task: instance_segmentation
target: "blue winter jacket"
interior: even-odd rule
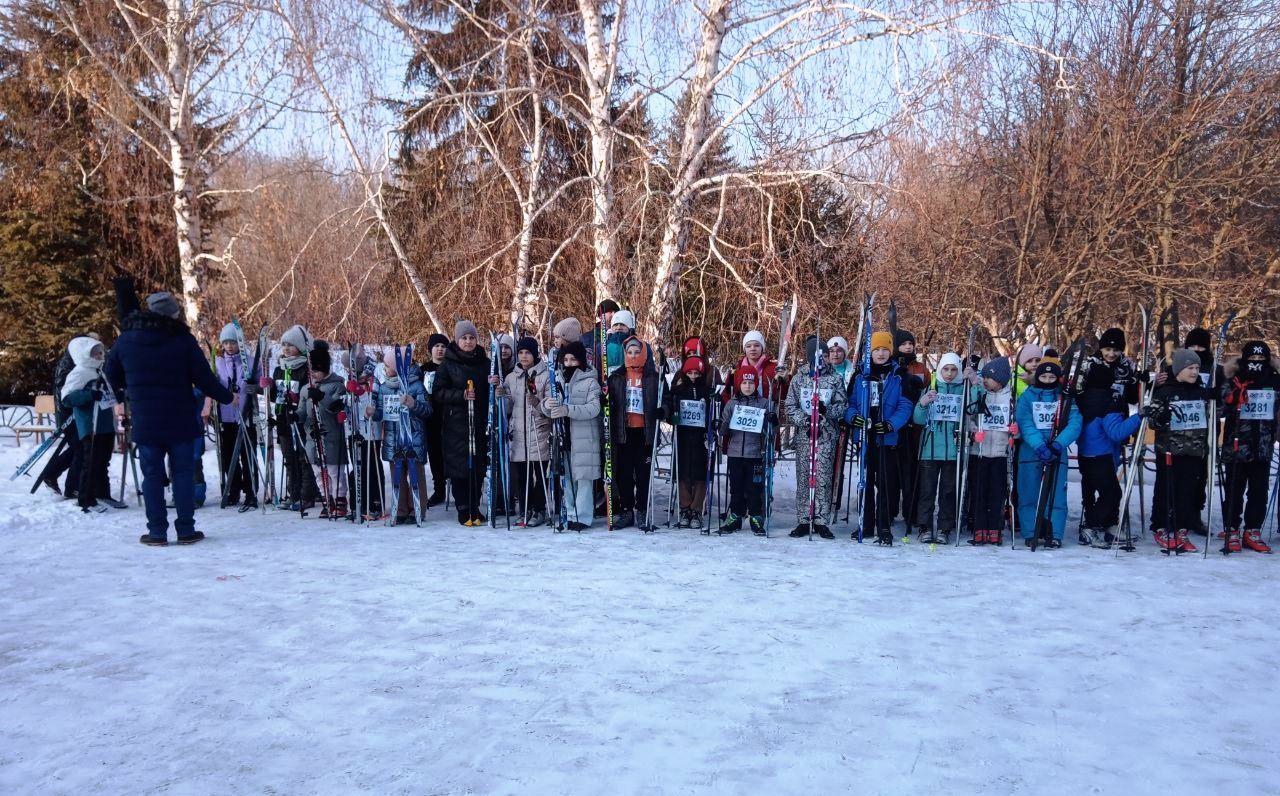
[[[426,392],[421,368],[415,364],[410,364],[401,376],[399,386],[393,387],[386,383],[376,385],[373,422],[384,422],[384,442],[382,452],[384,460],[391,461],[404,443],[405,436],[399,427],[402,418],[407,417],[409,446],[413,457],[422,463],[427,460],[424,431],[426,422],[432,413],[431,399]],[[397,397],[403,394],[411,395],[415,400],[414,407],[392,416],[384,416],[383,407],[387,396]]]
[[[199,418],[200,408],[192,387],[197,388],[220,404],[230,403],[234,396],[216,377],[195,338],[181,321],[147,311],[135,311],[122,321],[122,333],[109,352],[105,365],[106,378],[117,392],[126,394],[130,402],[133,436],[138,445],[160,445],[188,441],[202,436],[203,428]]]
[[[1015,412],[1021,445],[1020,455],[1022,463],[1031,461],[1037,448],[1050,442],[1051,431],[1037,429],[1035,424],[1034,405],[1038,403],[1056,403],[1061,395],[1060,390],[1032,386],[1026,388],[1018,398]],[[1066,424],[1054,439],[1062,448],[1060,461],[1066,464],[1068,457],[1068,447],[1077,441],[1081,433],[1083,422],[1079,411],[1073,403]]]
[[[1137,432],[1142,419],[1140,414],[1128,415],[1118,412],[1112,412],[1099,417],[1094,418],[1083,424],[1083,430],[1077,444],[1078,456],[1083,457],[1097,457],[1111,455],[1117,467],[1124,455],[1124,443]]]
[[[883,444],[887,447],[897,446],[898,433],[909,421],[912,415],[913,403],[903,394],[902,383],[897,362],[892,360],[889,364],[890,371],[884,376],[881,393],[880,419],[889,422],[895,431],[883,437]],[[863,389],[864,376],[859,372],[850,383],[848,394],[848,407],[845,413],[845,421],[851,423],[858,417],[867,415],[867,410],[863,405],[868,391]]]
[[[100,410],[93,396],[94,387],[104,390],[108,388],[99,381],[69,393],[62,401],[63,405],[72,408],[78,438],[83,439],[93,426],[92,434],[102,434],[115,433],[114,415],[110,409]]]

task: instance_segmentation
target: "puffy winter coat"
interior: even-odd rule
[[[505,384],[507,395],[504,401],[507,413],[507,425],[510,432],[510,460],[520,462],[530,461],[535,462],[550,460],[551,420],[542,412],[541,401],[545,398],[549,377],[547,361],[543,358],[538,360],[527,372],[518,368],[506,377]]]
[[[133,439],[140,445],[162,445],[201,438],[204,430],[199,420],[200,408],[193,386],[220,404],[233,401],[232,393],[218,382],[196,340],[185,324],[178,320],[147,311],[130,313],[122,322],[122,333],[108,354],[104,372],[114,388],[127,394],[131,405]]]
[[[847,400],[841,379],[827,363],[820,366],[818,373],[818,385],[820,405],[819,439],[829,436],[834,439],[841,418],[845,416]],[[787,420],[796,428],[797,439],[802,440],[799,445],[808,445],[810,425],[811,407],[804,400],[813,388],[813,373],[811,367],[802,375],[797,375],[788,393],[785,404]],[[829,397],[826,401],[821,400],[824,395]]]
[[[1210,391],[1200,382],[1185,384],[1171,377],[1154,391],[1149,409],[1151,426],[1155,429],[1155,444],[1157,453],[1162,454],[1169,452],[1176,456],[1205,457],[1208,452],[1208,402],[1211,398]],[[1174,425],[1204,425],[1204,428],[1182,428],[1175,430]],[[1202,422],[1198,424],[1191,421],[1198,414]]]
[[[1222,460],[1226,463],[1246,463],[1270,459],[1277,434],[1277,425],[1280,421],[1280,376],[1272,372],[1261,377],[1250,380],[1237,376],[1224,385],[1223,394],[1224,398],[1223,411],[1225,423],[1221,447]],[[1274,408],[1270,417],[1262,418],[1268,402]],[[1241,419],[1242,410],[1255,419]]]
[[[614,440],[625,440],[627,429],[627,385],[628,370],[625,366],[613,371],[608,379],[609,389],[611,432]],[[651,359],[647,359],[642,370],[642,405],[644,416],[645,446],[651,446],[656,426],[655,410],[657,406],[658,380],[659,376]]]
[[[1002,416],[1006,423],[1015,423],[1015,408],[1012,385],[1007,385],[999,391],[991,392],[979,386],[971,387],[971,395],[978,395],[978,399],[971,399],[970,405],[966,408],[968,432],[973,440],[969,455],[985,458],[1007,458],[1012,440],[1009,426],[998,423],[998,418]]]
[[[888,364],[888,371],[881,380],[879,395],[880,397],[879,418],[890,423],[895,431],[880,438],[886,447],[893,447],[898,444],[899,436],[898,432],[910,421],[914,407],[912,402],[903,391],[903,383],[897,362],[892,360]],[[846,422],[852,423],[856,417],[869,415],[869,408],[864,406],[868,391],[863,386],[865,378],[860,372],[850,384],[848,396],[848,407],[845,413]],[[855,438],[861,436],[860,431]]]
[[[406,444],[413,457],[419,461],[426,461],[426,452],[424,426],[433,413],[433,405],[426,393],[419,367],[410,364],[404,377],[393,385],[390,380],[377,385],[374,392],[374,423],[381,423],[384,442],[382,450],[383,459],[390,462]],[[399,404],[398,397],[406,393],[415,399],[414,407],[391,413],[384,412],[389,396]],[[407,431],[400,426],[405,417],[408,421]]]
[[[1018,425],[1021,448],[1019,453],[1021,462],[1026,463],[1035,461],[1035,451],[1042,445],[1056,442],[1063,448],[1059,460],[1065,464],[1068,460],[1068,448],[1079,438],[1083,422],[1078,408],[1072,403],[1067,421],[1056,434],[1049,428],[1038,428],[1036,422],[1038,403],[1042,414],[1049,412],[1045,404],[1057,405],[1062,392],[1058,389],[1028,386],[1017,399],[1015,415]]]
[[[1076,453],[1083,457],[1110,456],[1118,467],[1124,456],[1124,444],[1130,437],[1138,433],[1138,426],[1142,425],[1142,415],[1129,415],[1129,404],[1125,404],[1119,393],[1108,389],[1092,390],[1080,396],[1082,403],[1082,417],[1089,417],[1084,422],[1084,428],[1075,444]]]
[[[432,396],[435,411],[442,415],[442,442],[446,474],[450,478],[460,479],[469,477],[468,462],[469,438],[474,446],[474,465],[477,471],[484,472],[488,466],[488,439],[489,383],[490,359],[479,345],[470,354],[463,352],[452,341],[447,348],[444,359],[435,375]],[[473,409],[475,426],[469,427],[468,403],[465,397],[468,381],[472,381],[475,394]]]
[[[707,468],[706,426],[683,426],[676,424],[677,472],[682,478],[687,474],[697,474],[700,479]],[[681,401],[701,402],[704,407],[704,415],[709,417],[709,398],[714,395],[711,377],[707,376],[695,380],[682,373],[677,373],[673,379],[670,390],[666,392],[663,400],[668,420],[674,424],[679,420]]]
[[[912,422],[924,428],[921,444],[920,459],[930,461],[951,461],[957,458],[957,423],[933,419],[938,403],[936,399],[929,407],[918,403],[913,409]],[[940,378],[931,387],[938,395],[955,396],[963,402],[965,385],[962,377],[953,383],[944,382]]]
[[[757,395],[777,401],[778,397],[774,395],[775,383],[781,392],[785,393],[786,385],[785,381],[777,381],[777,362],[767,355],[763,355],[760,361],[755,364],[755,368],[759,374],[757,381]],[[733,367],[722,394],[722,402],[725,403],[733,397],[739,395],[735,381],[736,370],[740,367],[751,364],[744,355]]]
[[[114,414],[110,408],[99,408],[98,400],[93,395],[95,389],[105,395],[111,390],[102,380],[98,380],[81,389],[70,392],[62,403],[71,410],[75,419],[75,432],[82,440],[88,433],[99,434],[115,433]]]
[[[325,464],[329,466],[347,465],[347,449],[345,443],[345,429],[340,417],[345,409],[346,386],[340,376],[331,373],[315,383],[325,396],[318,404],[313,402],[304,389],[299,406],[299,418],[307,434],[306,445],[307,456],[313,465],[319,465],[321,460],[317,456],[315,432],[315,423],[318,419],[323,440]]]
[[[754,459],[764,459],[764,440],[763,431],[751,431],[735,430],[731,428],[734,415],[743,407],[761,409],[766,415],[774,410],[772,401],[757,394],[749,397],[738,395],[731,399],[724,409],[721,421],[721,435],[724,440],[723,449],[725,454],[730,457]]]
[[[568,417],[569,477],[573,480],[594,480],[602,477],[601,454],[602,448],[601,389],[594,370],[587,368],[577,368],[567,384],[561,379],[557,379],[557,385],[566,392],[561,406],[558,411],[548,405],[551,398],[549,394],[542,402],[542,411],[549,417]]]

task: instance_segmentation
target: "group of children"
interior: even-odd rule
[[[1155,473],[1149,525],[1162,550],[1194,551],[1190,534],[1206,532],[1203,514],[1212,481],[1220,484],[1225,549],[1270,552],[1259,531],[1265,519],[1277,428],[1280,380],[1265,342],[1246,342],[1239,357],[1214,367],[1207,332],[1196,330],[1149,375],[1127,358],[1124,332],[1108,328],[1091,356],[1024,345],[1011,360],[943,353],[931,373],[907,331],[871,333],[864,362],[843,337],[805,340],[805,363],[788,378],[768,354],[762,332],[746,333],[737,362],[717,368],[702,338],[685,339],[672,374],[661,354],[637,336],[634,315],[606,300],[593,330],[570,317],[554,325],[552,352],[545,354],[532,337],[494,336],[495,362],[471,321],[458,321],[452,338],[432,334],[423,365],[407,350],[370,358],[359,347],[342,353],[345,379],[334,373],[331,348],[298,325],[282,334],[276,364],[269,373],[231,323],[223,329],[213,369],[237,400],[203,409],[219,437],[223,507],[258,508],[259,486],[282,508],[327,517],[411,523],[452,496],[460,524],[477,525],[510,512],[517,525],[583,530],[605,517],[613,528],[652,527],[650,490],[656,439],[671,425],[672,507],[678,528],[766,534],[782,421],[791,427],[796,467],[794,536],[835,537],[831,529],[845,494],[861,497],[849,525],[854,536],[892,545],[898,515],[922,541],[948,543],[963,529],[975,545],[1002,545],[1007,527],[1030,545],[1061,546],[1066,531],[1069,449],[1075,446],[1082,487],[1081,543],[1106,548],[1120,539],[1122,470],[1134,438],[1154,429]],[[75,492],[87,511],[108,502],[106,468],[115,441],[114,398],[102,375],[103,345],[83,336],[67,347],[73,366],[59,390],[60,401],[72,411],[82,470]],[[1215,478],[1208,462],[1216,417],[1223,418]],[[258,393],[266,392],[265,440],[259,437]],[[277,449],[282,460],[280,485],[269,475]],[[729,495],[713,495],[722,479]]]

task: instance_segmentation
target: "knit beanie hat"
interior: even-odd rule
[[[955,384],[960,382],[963,377],[963,372],[962,363],[959,355],[953,352],[946,352],[940,358],[937,373],[939,380],[949,384]],[[957,370],[956,376],[950,380],[945,379],[942,375],[942,369],[949,365],[955,367]]]
[[[1193,346],[1199,346],[1208,349],[1211,345],[1211,340],[1210,333],[1205,329],[1197,327],[1188,332],[1185,341],[1184,347],[1189,349]]]
[[[469,320],[461,319],[455,323],[454,338],[456,340],[468,334],[478,338],[478,331],[474,323]]]
[[[744,384],[748,382],[758,387],[759,374],[755,368],[747,364],[742,364],[734,371],[734,382],[738,387],[740,393],[745,394],[741,389]]]
[[[586,349],[583,343],[579,339],[566,344],[561,350],[561,360],[566,355],[573,355],[581,367],[587,366],[587,358]]]
[[[511,334],[503,333],[496,336],[496,340],[499,350],[502,346],[506,346],[511,350],[514,356],[515,348],[515,340]]]
[[[915,344],[916,340],[913,334],[907,330],[898,329],[893,337],[893,350],[896,351],[903,344],[908,342]]]
[[[1039,359],[1043,357],[1044,353],[1043,349],[1039,346],[1031,343],[1027,343],[1022,346],[1017,353],[1015,358],[1016,362],[1019,366],[1023,366],[1031,359]]]
[[[894,345],[894,338],[890,333],[883,331],[872,333],[871,342],[871,349],[874,350],[880,348],[888,349],[892,351],[896,349]]]
[[[296,325],[291,327],[283,333],[280,340],[281,344],[291,344],[301,352],[305,354],[310,352],[314,345],[314,339],[306,329],[300,325]]]
[[[691,356],[705,357],[706,353],[706,349],[705,344],[701,338],[697,336],[693,336],[686,339],[682,345],[681,354],[681,359],[686,359]]]
[[[1002,388],[1007,386],[1012,377],[1011,368],[1008,359],[1004,357],[999,357],[988,362],[981,370],[981,376],[984,378],[989,378],[1000,384]]]
[[[1264,341],[1258,340],[1248,341],[1243,347],[1241,356],[1244,360],[1253,357],[1262,357],[1269,362],[1271,358],[1271,352],[1268,345]]]
[[[448,345],[449,341],[448,337],[445,335],[437,332],[430,335],[427,344],[428,353],[437,345]]]
[[[611,299],[605,299],[598,304],[597,309],[597,316],[609,313],[616,313],[621,309],[617,302]]]
[[[1171,358],[1172,367],[1171,368],[1172,372],[1175,377],[1184,370],[1193,365],[1201,365],[1201,360],[1199,354],[1186,348],[1181,348],[1173,351]]]
[[[580,340],[582,332],[582,328],[580,323],[575,317],[567,317],[556,324],[553,330],[553,334],[562,338],[567,342],[574,342]]]
[[[647,359],[647,355],[644,343],[637,337],[633,335],[627,338],[623,343],[624,357],[624,365],[628,368],[634,369],[643,367]]]
[[[844,337],[840,336],[831,337],[827,342],[827,350],[837,347],[841,348],[847,354],[850,350],[848,342]]]
[[[682,362],[680,369],[680,373],[692,377],[699,377],[705,372],[705,361],[702,357],[694,355],[687,358]]]
[[[1125,333],[1119,328],[1113,327],[1105,330],[1099,338],[1099,348],[1113,348],[1122,351],[1126,350],[1126,340]]]
[[[173,294],[167,291],[160,291],[149,295],[146,300],[148,309],[154,313],[175,319],[179,318],[181,314],[181,307]]]
[[[633,313],[628,310],[618,310],[612,315],[611,326],[619,324],[624,324],[628,330],[635,330],[636,326],[636,321]]]
[[[743,349],[745,350],[747,344],[751,342],[757,342],[763,349],[765,346],[765,338],[762,332],[758,330],[751,330],[745,334],[742,341]]]
[[[229,323],[223,326],[218,337],[219,343],[228,342],[232,342],[241,343],[241,338],[239,330],[233,323]]]
[[[332,364],[330,352],[327,347],[316,347],[310,352],[309,361],[312,370],[326,373],[330,372]]]
[[[1052,373],[1060,381],[1062,377],[1062,369],[1059,363],[1054,360],[1043,360],[1034,372],[1035,382],[1039,382],[1041,376],[1047,373]]]
[[[529,351],[536,361],[539,356],[539,346],[537,340],[531,337],[522,337],[516,345],[515,350],[517,355],[522,351]]]

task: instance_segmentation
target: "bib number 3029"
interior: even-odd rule
[[[762,431],[765,412],[763,408],[757,407],[736,407],[729,425],[730,430],[745,432],[757,432]]]

